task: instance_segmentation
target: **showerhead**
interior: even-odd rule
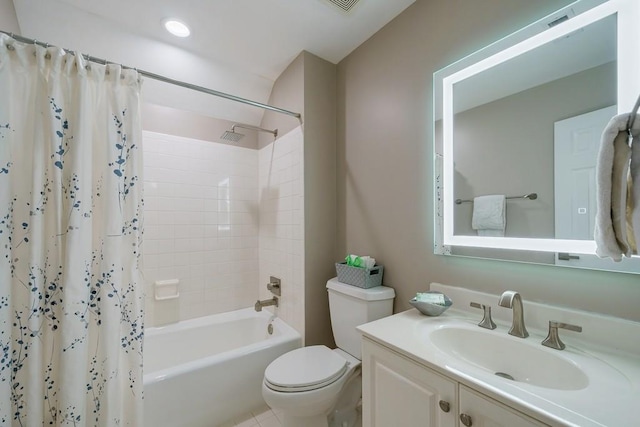
[[[277,138],[278,133],[278,129],[272,130],[266,129],[251,125],[237,123],[232,126],[230,131],[225,131],[221,137],[222,140],[226,140],[236,142],[240,141],[245,135],[237,132],[235,130],[236,127],[257,131],[270,133],[274,135],[274,138]]]
[[[239,133],[235,132],[234,128],[232,130],[224,132],[220,139],[229,141],[236,142],[240,141],[246,135]]]

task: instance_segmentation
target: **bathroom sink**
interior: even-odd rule
[[[527,340],[506,335],[502,336],[493,331],[467,329],[460,327],[444,327],[433,330],[429,335],[432,344],[447,355],[467,364],[511,381],[526,383],[534,386],[558,390],[578,390],[586,388],[589,383],[588,377],[578,365],[560,352],[535,345]]]

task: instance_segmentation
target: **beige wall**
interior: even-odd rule
[[[16,16],[14,6],[12,0],[0,0],[0,30],[11,33],[20,34],[20,30]]]
[[[336,206],[336,66],[312,54],[305,53],[304,120],[305,144],[304,148],[305,180],[305,278],[306,288],[305,297],[306,345],[321,344],[333,346],[333,336],[331,332],[328,299],[326,288],[326,281],[335,276],[335,259],[337,214]]]
[[[335,276],[336,221],[336,66],[308,52],[302,52],[290,65],[275,83],[269,102],[273,105],[303,114],[304,146],[304,268],[305,285],[304,300],[296,303],[304,304],[305,322],[305,345],[323,344],[333,346],[333,339],[330,326],[328,298],[325,286],[328,279]],[[295,118],[266,111],[262,123],[262,127],[277,128],[282,134],[299,125]],[[261,138],[261,145],[266,142]]]
[[[304,83],[305,61],[305,52],[301,52],[289,65],[278,78],[274,84],[272,91],[269,98],[268,104],[291,111],[300,113],[304,115]],[[301,124],[302,121],[290,116],[273,112],[266,110],[263,116],[261,127],[272,129],[278,129],[279,134],[284,135]],[[260,134],[259,141],[260,149],[273,141],[272,136],[265,134]]]
[[[462,57],[567,4],[569,0],[537,2],[526,0],[451,0],[447,1],[417,0],[415,4],[357,49],[338,65],[338,242],[337,258],[348,252],[372,254],[385,265],[384,283],[396,289],[395,311],[409,308],[408,300],[417,292],[424,290],[434,281],[494,293],[510,289],[520,291],[524,299],[543,302],[640,320],[640,276],[623,274],[433,255],[432,108],[432,76],[435,71]]]

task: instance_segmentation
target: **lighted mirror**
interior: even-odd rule
[[[537,22],[435,73],[434,78],[434,159],[436,207],[435,220],[435,252],[441,254],[481,257],[616,271],[640,273],[640,258],[626,259],[619,263],[596,257],[593,236],[595,213],[595,164],[602,131],[613,115],[630,111],[640,91],[640,29],[640,2],[633,0],[580,0]],[[473,221],[474,209],[492,209],[491,200],[475,198],[488,195],[506,196],[505,230],[484,230],[483,225]]]

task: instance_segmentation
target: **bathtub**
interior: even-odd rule
[[[144,405],[145,427],[213,427],[265,404],[260,393],[264,371],[268,364],[280,355],[301,346],[301,338],[298,332],[277,317],[273,322],[273,334],[269,336],[267,329],[271,314],[266,311],[256,313],[252,307],[231,312],[189,320],[166,326],[147,329],[145,333],[144,352]]]

